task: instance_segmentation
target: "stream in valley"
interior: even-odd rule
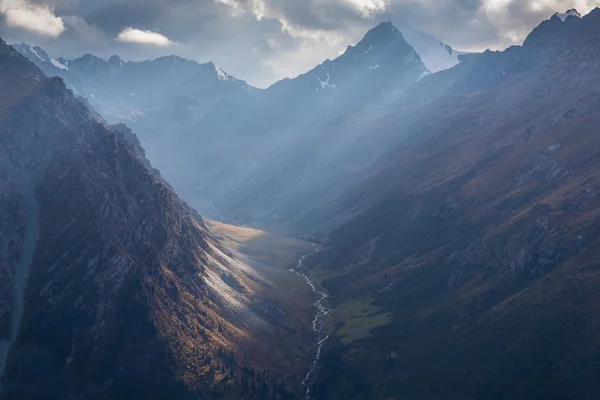
[[[312,290],[318,297],[317,301],[313,304],[317,307],[318,311],[312,322],[312,328],[317,336],[317,351],[314,359],[307,374],[302,382],[302,386],[305,390],[306,400],[310,400],[310,380],[316,369],[320,360],[322,348],[329,337],[324,325],[324,319],[331,313],[331,309],[327,307],[323,304],[324,300],[328,298],[327,294],[317,289],[313,282],[309,279],[307,275],[302,272],[302,268],[306,259],[310,256],[320,251],[319,247],[315,244],[313,244],[314,251],[303,256],[298,260],[296,273],[305,279],[306,283],[310,286]]]

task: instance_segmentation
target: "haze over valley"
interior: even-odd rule
[[[92,3],[0,0],[0,381],[1,400],[142,399],[594,399],[600,397],[598,286],[600,189],[600,8],[592,1],[555,2],[485,1],[468,5],[453,0],[435,7],[424,2],[331,0],[304,4],[264,1],[168,2]]]

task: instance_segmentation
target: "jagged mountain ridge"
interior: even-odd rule
[[[563,22],[567,19],[573,17],[580,18],[582,17],[580,13],[575,9],[570,9],[563,13],[556,13],[555,15],[559,17]]]
[[[36,65],[45,75],[50,77],[57,76],[61,77],[67,86],[77,94],[81,91],[84,93],[81,83],[77,81],[75,77],[71,76],[68,72],[68,68],[58,60],[51,57],[41,48],[38,46],[30,46],[24,42],[19,44],[13,44],[12,47]],[[71,83],[69,78],[74,79],[75,83]]]
[[[400,86],[406,82],[416,81],[429,72],[422,62],[420,57],[411,46],[407,43],[402,34],[391,22],[384,22],[367,32],[364,38],[354,46],[349,46],[343,54],[333,60],[327,60],[312,70],[293,79],[285,79],[274,84],[265,91],[266,95],[284,90],[293,85],[306,85],[308,90],[323,90],[339,88],[340,92],[346,90],[345,85],[358,92],[352,97],[357,98],[363,96],[361,84],[376,88],[383,83],[379,81],[384,79],[386,84]]]
[[[348,46],[345,52],[333,60],[327,60],[310,71],[295,78],[282,80],[272,85],[261,93],[262,103],[258,107],[276,109],[268,116],[269,122],[274,121],[277,125],[277,117],[284,112],[286,118],[280,129],[312,126],[333,119],[346,112],[351,108],[362,114],[367,114],[380,103],[385,103],[387,98],[400,92],[404,87],[413,83],[430,73],[421,58],[407,42],[401,32],[390,22],[383,22],[367,32],[362,40],[354,46]],[[308,104],[311,105],[307,113],[298,112]]]
[[[181,399],[223,395],[241,398],[241,379],[246,379],[246,390],[260,390],[265,398],[298,390],[292,367],[284,369],[257,362],[262,353],[283,360],[281,353],[298,349],[271,348],[283,330],[295,338],[279,308],[262,297],[260,287],[271,286],[216,239],[196,212],[179,199],[170,186],[148,167],[142,153],[131,145],[131,132],[123,127],[110,127],[72,94],[60,78],[49,78],[11,47],[0,41],[0,164],[0,229],[4,243],[0,252],[2,282],[0,294],[0,355],[1,373],[0,398],[12,399],[127,398],[133,397],[162,399],[174,396]]]
[[[77,94],[85,98],[107,119],[113,123],[127,123],[135,125],[138,130],[151,134],[176,126],[185,126],[201,119],[216,102],[236,100],[242,102],[250,100],[257,89],[233,77],[211,62],[202,64],[173,55],[140,62],[123,61],[116,55],[105,60],[88,53],[74,60],[56,59],[51,58],[40,48],[21,44],[14,48],[37,65],[47,76],[58,76],[64,79]]]

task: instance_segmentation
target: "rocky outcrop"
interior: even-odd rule
[[[134,151],[136,156],[141,160],[143,164],[155,174],[160,177],[160,171],[152,166],[151,162],[147,158],[145,150],[142,146],[140,141],[138,137],[127,125],[123,124],[117,124],[110,127],[116,130],[122,134],[132,147]]]
[[[552,157],[560,148],[560,144],[553,144],[543,151],[529,154],[517,174],[515,178],[517,185],[521,185],[533,179],[542,179],[549,183],[568,176],[569,172],[568,164],[566,160],[556,159]]]

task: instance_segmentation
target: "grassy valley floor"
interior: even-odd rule
[[[243,343],[243,352],[270,370],[284,371],[286,387],[296,394],[300,394],[300,384],[313,359],[316,348],[316,338],[311,326],[316,310],[314,306],[315,296],[311,289],[302,278],[293,272],[300,257],[312,251],[312,247],[309,243],[279,235],[250,228],[224,224],[220,222],[206,220],[207,226],[221,242],[225,246],[251,269],[247,274],[252,278],[253,292],[267,300],[265,306],[275,315],[281,315],[278,329],[259,332],[248,335],[248,340]]]

